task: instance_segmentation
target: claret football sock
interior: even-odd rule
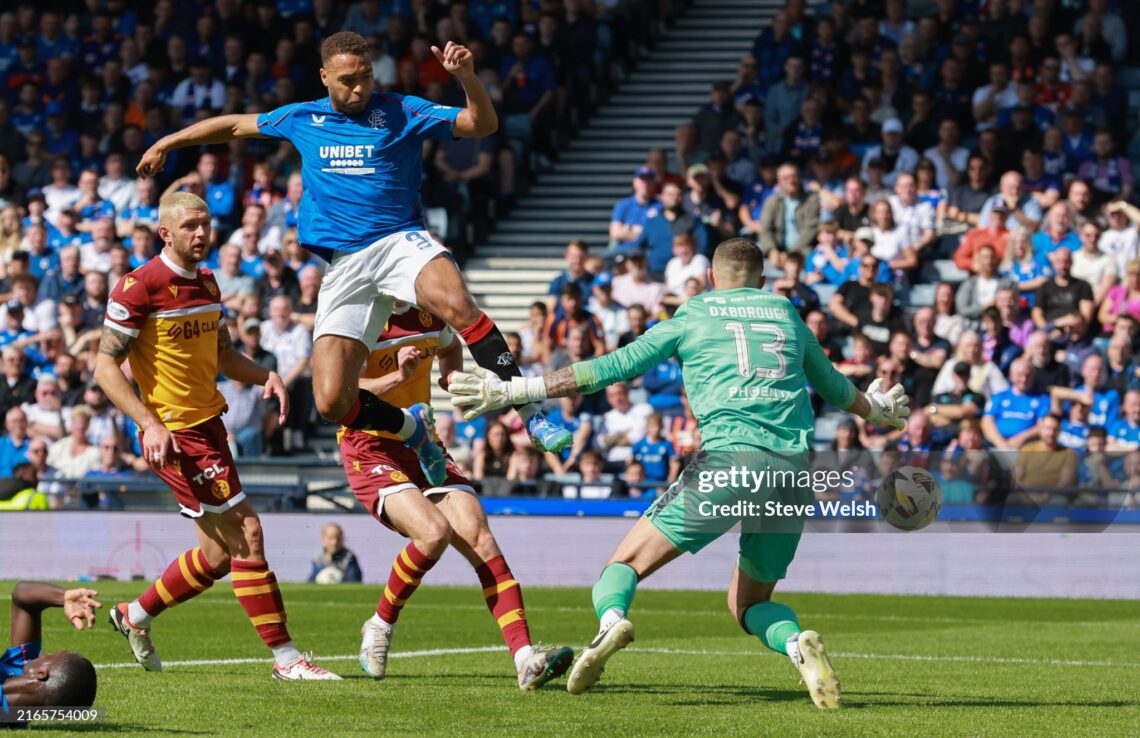
[[[638,578],[636,571],[626,563],[612,563],[605,568],[592,590],[592,599],[596,613],[604,628],[622,618],[628,613],[635,594]],[[615,609],[620,611],[616,618],[608,612]]]
[[[531,640],[520,585],[513,575],[504,557],[500,555],[481,564],[476,570],[487,606],[500,629],[518,669],[531,653]]]
[[[262,640],[270,648],[287,647],[292,643],[286,625],[287,618],[281,594],[274,574],[264,560],[242,560],[234,559],[231,564],[232,572],[232,582],[234,593]],[[284,666],[292,662],[282,662],[279,658],[279,663]]]
[[[210,566],[200,547],[196,547],[178,556],[143,594],[129,604],[127,616],[131,625],[140,628],[148,628],[152,620],[168,608],[191,599],[212,586],[215,581],[225,576],[229,569],[216,570]]]
[[[766,601],[751,606],[745,613],[743,619],[746,630],[757,637],[766,647],[778,653],[790,655],[788,641],[798,635],[801,629],[794,611],[786,605],[771,601]]]
[[[420,584],[423,576],[437,563],[438,559],[428,557],[415,546],[414,542],[410,542],[396,557],[393,563],[387,584],[377,606],[376,615],[384,622],[390,625],[395,624],[404,605]]]

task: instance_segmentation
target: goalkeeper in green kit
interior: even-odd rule
[[[804,481],[815,422],[804,380],[829,403],[872,422],[902,429],[910,409],[901,384],[884,391],[878,379],[863,394],[835,369],[787,298],[764,290],[764,254],[751,240],[736,238],[719,244],[708,277],[714,291],[688,299],[672,319],[662,321],[629,345],[613,353],[541,377],[504,380],[476,368],[474,374],[452,373],[449,388],[467,420],[494,409],[586,392],[639,376],[666,358],[677,357],[682,362],[684,383],[703,438],[701,451],[676,482],[642,516],[619,545],[592,590],[593,602],[601,626],[597,636],[576,661],[567,684],[569,692],[580,695],[597,682],[608,659],[635,639],[633,625],[627,618],[637,583],[684,552],[695,553],[740,522],[739,556],[728,594],[728,606],[742,627],[770,649],[787,655],[800,672],[816,706],[838,708],[841,688],[818,633],[801,629],[794,611],[770,598],[794,556],[802,528],[802,516],[773,514],[771,510],[794,510],[813,500],[810,482]]]

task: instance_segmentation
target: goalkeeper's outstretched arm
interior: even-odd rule
[[[514,377],[508,383],[477,367],[472,374],[458,372],[452,375],[448,389],[453,395],[453,404],[462,410],[464,418],[468,420],[496,409],[582,393],[592,393],[604,387],[639,376],[660,362],[674,356],[683,333],[685,320],[682,308],[672,319],[659,323],[633,342],[614,352],[598,358],[580,362],[540,377]]]

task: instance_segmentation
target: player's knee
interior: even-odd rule
[[[425,555],[437,558],[444,552],[450,543],[453,532],[452,528],[446,519],[442,515],[425,522],[417,539],[417,545]]]
[[[470,538],[470,545],[472,549],[482,561],[486,561],[501,555],[496,541],[488,526],[481,526]]]
[[[330,422],[337,423],[346,416],[352,407],[355,397],[344,391],[330,382],[314,382],[313,389],[314,404],[321,417]]]
[[[441,318],[450,325],[461,331],[472,325],[479,319],[480,311],[474,300],[467,290],[449,292],[438,299],[437,306]]]

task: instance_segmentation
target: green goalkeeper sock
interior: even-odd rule
[[[785,604],[769,601],[765,601],[752,606],[745,612],[743,619],[747,631],[756,636],[768,648],[779,653],[787,655],[787,640],[801,631],[795,612]]]
[[[597,617],[601,620],[607,611],[615,608],[621,611],[623,617],[628,612],[634,597],[638,580],[638,576],[634,569],[627,564],[621,563],[614,563],[606,566],[592,590],[592,597]]]

